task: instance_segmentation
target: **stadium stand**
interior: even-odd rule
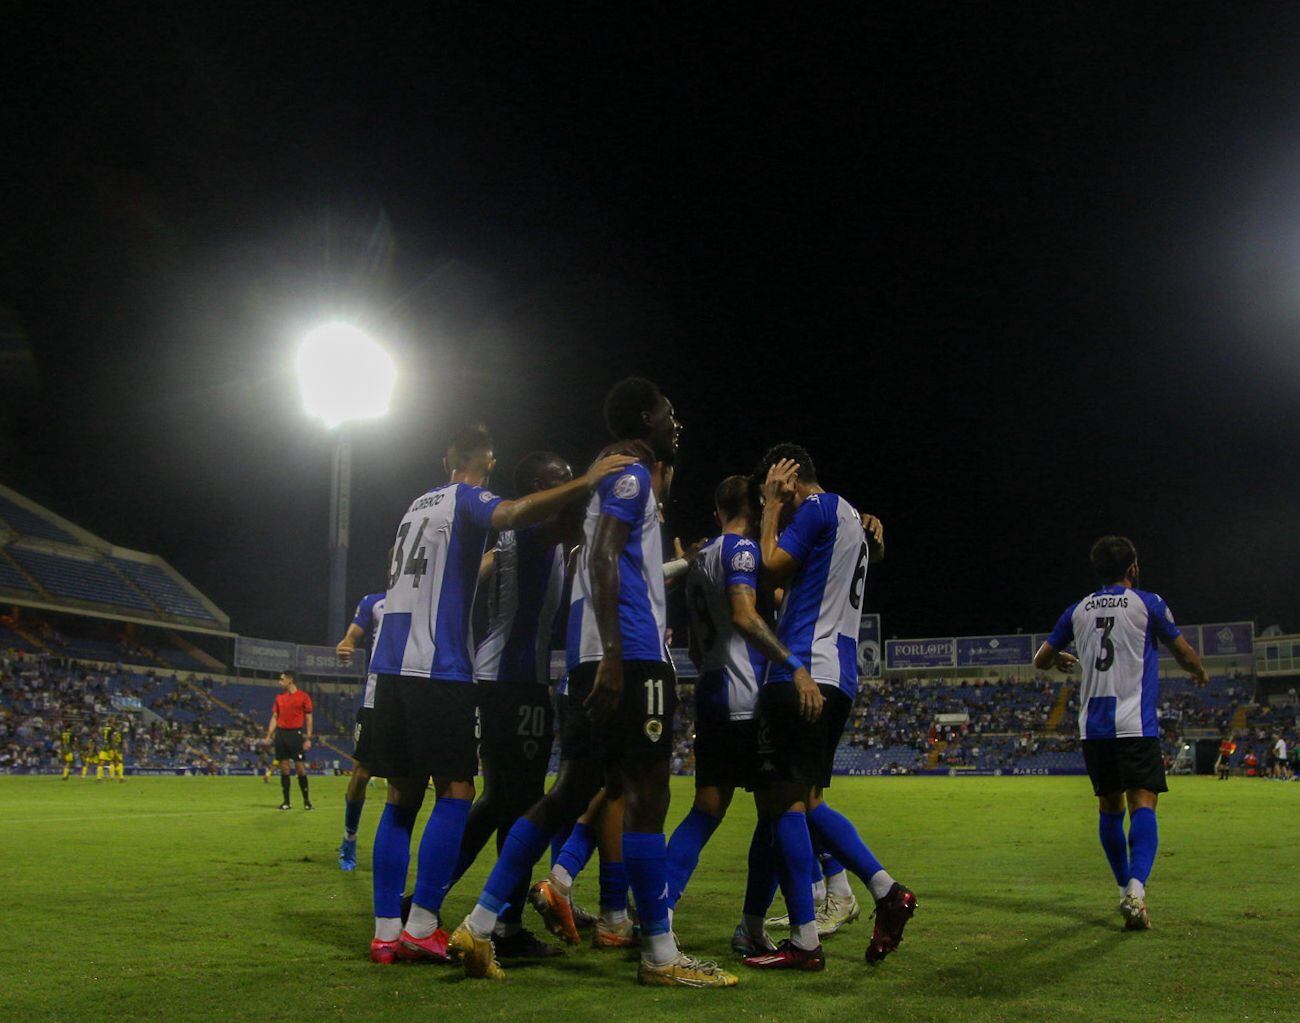
[[[226,634],[229,627],[229,619],[159,557],[116,547],[7,488],[0,486],[0,602],[71,612],[86,611],[121,615],[124,620],[164,623],[177,629]]]

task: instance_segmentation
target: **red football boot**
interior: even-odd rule
[[[902,940],[904,928],[915,912],[917,901],[913,892],[896,881],[885,897],[877,901],[874,915],[876,920],[872,939],[865,952],[865,960],[870,964],[877,964],[898,947]]]
[[[378,939],[373,939],[370,946],[370,957],[373,962],[383,964],[393,964],[398,956],[399,941],[386,941]]]
[[[781,969],[810,971],[820,971],[825,969],[825,957],[821,944],[811,951],[797,948],[790,939],[785,939],[771,952],[762,952],[744,957],[743,963],[748,966],[763,969]]]
[[[404,930],[401,934],[396,952],[398,958],[410,962],[424,962],[447,963],[452,961],[448,949],[449,936],[443,929],[439,928],[426,938],[416,938]]]

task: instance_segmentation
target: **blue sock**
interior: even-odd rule
[[[354,836],[358,830],[361,815],[364,804],[364,801],[358,802],[353,802],[345,799],[345,836]]]
[[[1099,838],[1117,883],[1121,887],[1126,886],[1129,880],[1129,867],[1124,827],[1124,812],[1113,813],[1099,811]]]
[[[400,916],[410,856],[410,844],[414,824],[419,810],[386,803],[377,826],[372,857],[374,916],[395,918]]]
[[[1158,833],[1155,809],[1143,807],[1131,812],[1129,831],[1129,876],[1145,885],[1152,870],[1158,847]]]
[[[589,861],[596,847],[596,831],[589,825],[577,821],[573,827],[570,835],[555,860],[555,866],[561,867],[567,871],[572,879],[576,879]]]
[[[628,874],[624,862],[609,862],[602,859],[599,866],[600,900],[599,905],[602,910],[627,910]]]
[[[465,825],[471,806],[471,800],[439,796],[424,830],[418,852],[416,884],[413,893],[413,904],[437,913],[450,886],[453,873],[458,861]]]
[[[809,881],[814,857],[805,813],[791,811],[781,815],[775,822],[774,831],[778,854],[777,866],[781,890],[787,906],[792,927],[809,923],[815,918],[815,906]]]
[[[509,897],[509,902],[499,914],[500,921],[509,924],[517,924],[522,923],[523,913],[523,906],[526,900],[531,881],[531,870],[516,887]]]
[[[693,808],[675,829],[667,845],[670,906],[674,908],[684,891],[697,865],[702,849],[708,842],[721,822],[720,818]]]
[[[752,835],[748,857],[748,870],[743,908],[743,913],[748,916],[765,917],[771,905],[778,885],[773,845],[773,832],[770,820],[759,818]]]
[[[669,931],[668,915],[666,842],[663,833],[641,833],[625,832],[623,839],[624,862],[635,898],[642,934],[649,936],[664,934]]]
[[[818,857],[821,866],[821,870],[823,877],[828,879],[837,874],[844,872],[845,866],[841,863],[832,855],[828,852],[823,852]]]
[[[808,824],[828,851],[854,873],[865,884],[883,867],[863,841],[851,821],[826,803],[822,803],[807,814]]]
[[[553,837],[550,844],[551,851],[550,862],[551,867],[555,866],[558,860],[559,855],[571,834],[576,822],[570,822],[561,828]]]
[[[510,829],[497,861],[492,870],[477,903],[496,914],[501,914],[511,901],[521,882],[530,879],[533,867],[546,849],[549,842],[547,834],[526,818],[520,817]]]

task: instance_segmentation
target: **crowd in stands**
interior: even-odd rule
[[[50,771],[62,769],[60,733],[65,726],[73,731],[78,750],[78,765],[90,739],[109,721],[124,734],[127,768],[134,770],[185,770],[195,773],[222,773],[234,770],[256,770],[269,764],[269,751],[261,743],[275,689],[252,686],[264,705],[247,711],[218,704],[211,695],[219,688],[210,677],[182,683],[173,673],[133,668],[101,670],[53,656],[0,651],[0,770]],[[321,745],[315,760],[323,764],[340,759],[340,753]],[[316,734],[325,739],[342,729],[321,718]]]
[[[125,733],[127,762],[130,769],[185,770],[202,773],[259,770],[270,761],[262,742],[275,688],[195,676],[184,682],[167,669],[122,667],[101,670],[59,655],[0,651],[0,770],[50,771],[60,768],[59,729],[66,724],[85,737],[110,718]],[[1040,675],[1026,679],[956,680],[921,677],[865,683],[856,698],[836,768],[851,773],[909,773],[921,770],[1000,770],[1007,773],[1083,768],[1076,730],[1077,697],[1072,691],[1057,733],[1049,734],[1046,725],[1060,696],[1060,684]],[[1181,679],[1162,680],[1160,711],[1167,758],[1172,761],[1187,731],[1227,731],[1237,706],[1251,699],[1251,679],[1221,676],[1202,690]],[[317,737],[330,740],[312,751],[316,766],[349,765],[351,695],[321,696],[316,722]],[[1263,760],[1280,732],[1294,745],[1297,729],[1296,708],[1252,707],[1249,730],[1239,736],[1238,762],[1252,751]],[[672,768],[678,773],[693,773],[693,699],[685,688],[674,727]],[[46,632],[41,639],[56,647],[59,638]]]

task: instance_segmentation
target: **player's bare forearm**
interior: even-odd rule
[[[727,588],[731,606],[731,619],[733,624],[745,637],[747,641],[771,661],[784,663],[790,658],[790,652],[779,640],[757,610],[754,591],[746,585],[735,585]]]
[[[1208,674],[1195,650],[1189,644],[1184,637],[1180,636],[1170,645],[1171,652],[1179,665],[1202,684],[1207,684],[1209,680]]]
[[[868,563],[873,564],[884,560],[885,554],[884,529],[883,524],[879,518],[864,512],[861,517],[868,548]]]
[[[1048,643],[1044,642],[1035,654],[1033,661],[1034,667],[1040,670],[1047,670],[1053,665],[1055,658],[1055,650]]]
[[[495,530],[520,529],[543,521],[557,514],[571,502],[585,496],[606,476],[624,469],[636,460],[630,456],[610,455],[597,460],[587,472],[573,480],[552,488],[534,493],[512,501],[502,501],[493,511],[491,525]]]
[[[305,737],[307,741],[311,740],[313,732],[313,716],[310,712],[305,715]]]

